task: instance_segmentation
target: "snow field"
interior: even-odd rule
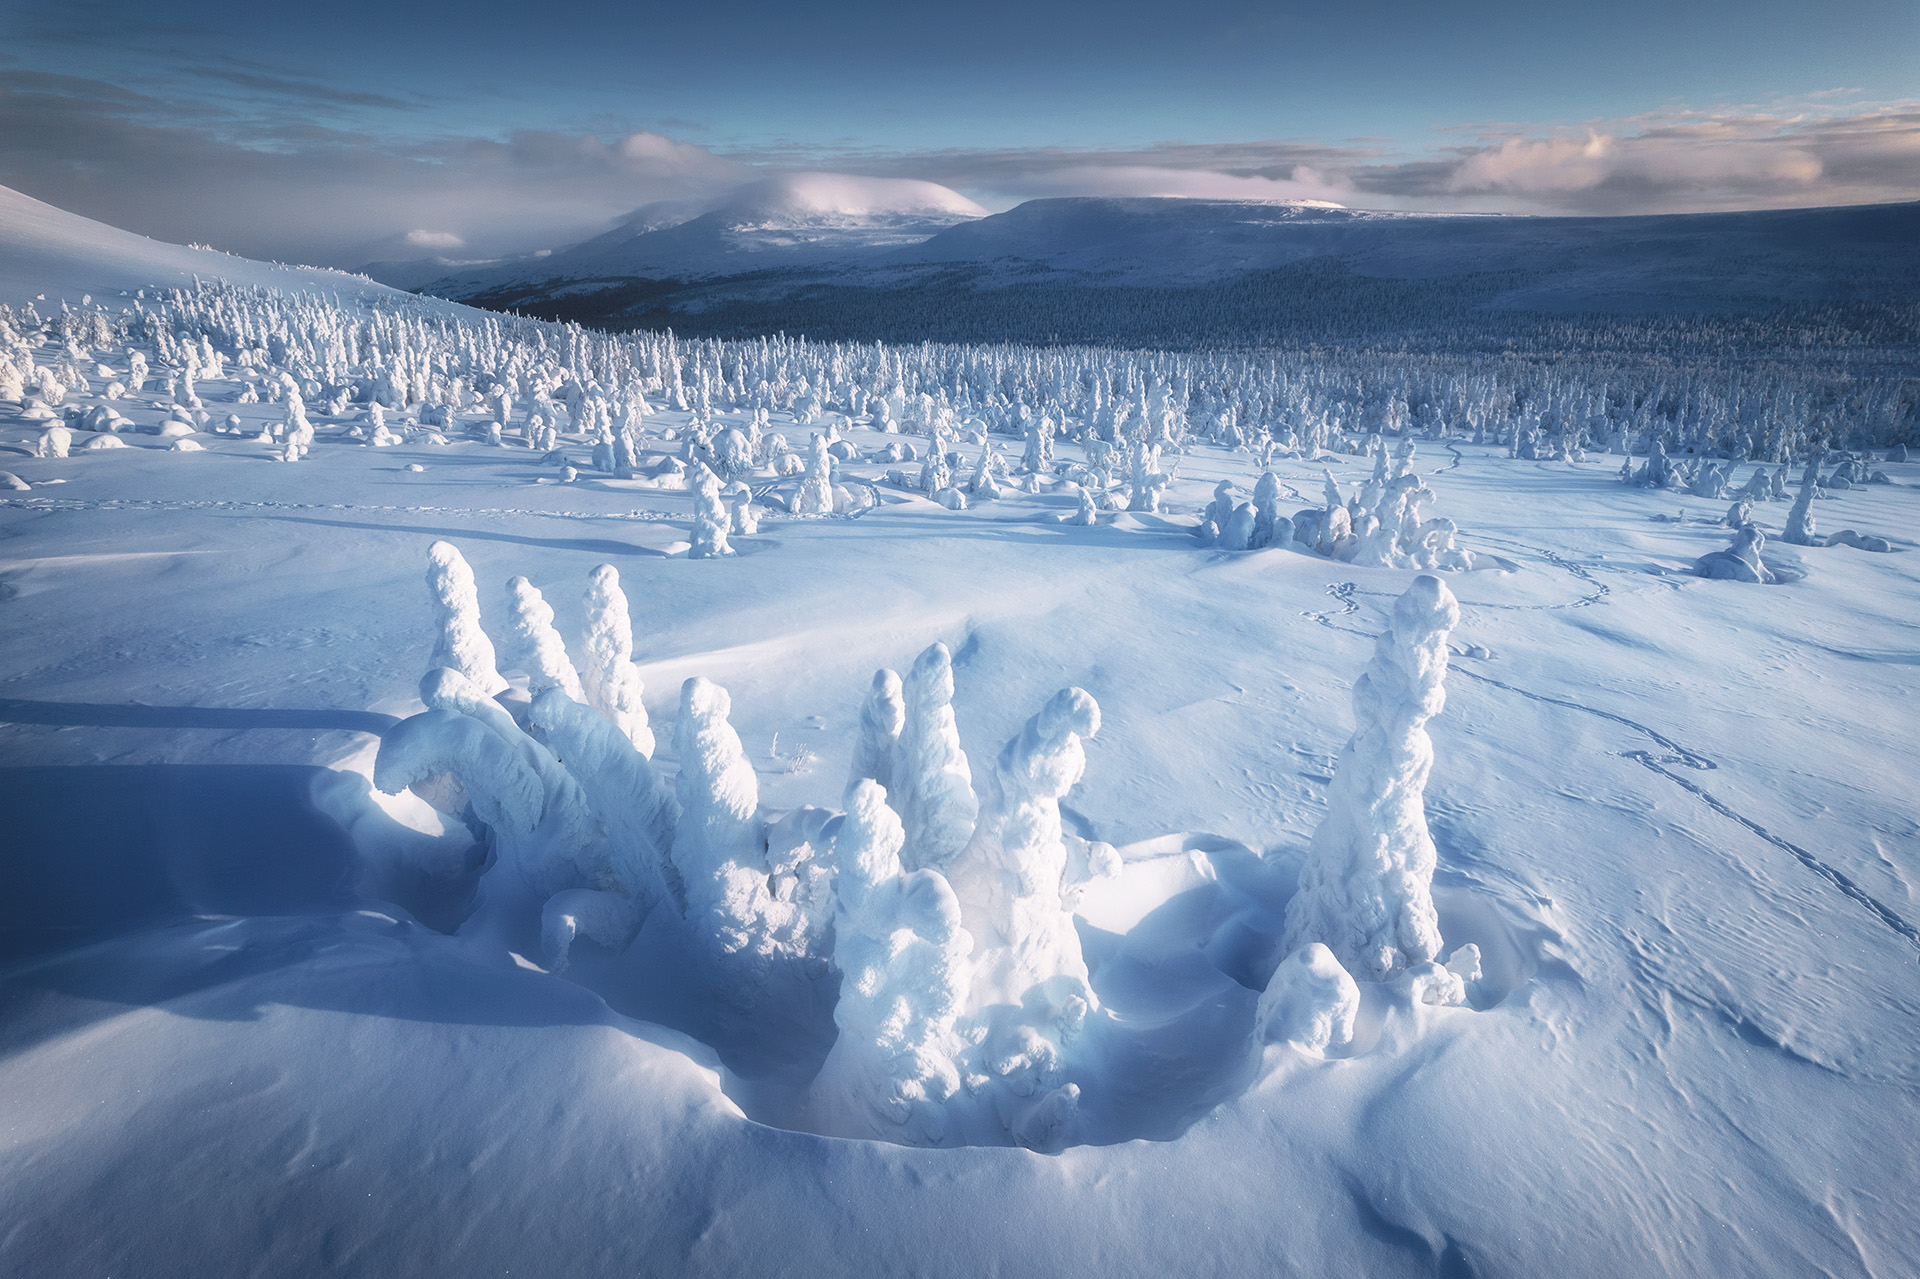
[[[1917,1244],[1898,1188],[1914,1184],[1914,1074],[1916,831],[1910,809],[1914,463],[1888,460],[1880,418],[1851,418],[1865,439],[1781,437],[1790,456],[1868,445],[1888,478],[1809,497],[1820,523],[1886,536],[1893,554],[1766,542],[1806,574],[1770,591],[1692,576],[1694,560],[1727,542],[1727,497],[1620,483],[1613,460],[1415,430],[1423,478],[1482,571],[1447,575],[1460,623],[1410,642],[1449,665],[1424,799],[1440,972],[1345,983],[1286,930],[1297,883],[1343,785],[1349,697],[1415,568],[1196,539],[1221,482],[1258,516],[1266,470],[1286,516],[1355,502],[1376,468],[1366,432],[1295,438],[1296,457],[1169,424],[1156,509],[1131,511],[1130,465],[1109,485],[1070,478],[1104,451],[1056,432],[1050,473],[1020,473],[1032,435],[983,412],[958,474],[1004,442],[1006,492],[955,510],[918,487],[925,458],[867,459],[934,436],[877,426],[872,406],[712,402],[728,354],[705,347],[707,391],[644,383],[630,466],[595,470],[590,453],[630,420],[614,394],[553,442],[577,475],[513,438],[533,411],[573,426],[564,381],[516,400],[497,446],[478,403],[429,424],[420,401],[371,412],[381,376],[354,371],[345,414],[301,388],[313,451],[288,466],[271,375],[193,378],[205,409],[241,420],[191,458],[138,431],[123,450],[39,458],[24,396],[0,404],[0,434],[27,489],[2,496],[6,789],[15,827],[3,1050],[9,1264],[193,1272],[213,1257],[290,1274],[321,1260],[370,1274],[649,1263],[686,1271],[842,1267],[1164,1272],[1206,1263],[1241,1272],[1544,1273],[1578,1256],[1596,1272],[1894,1273]],[[928,777],[966,777],[1005,873],[1106,844],[1119,869],[1045,903],[946,881],[937,837],[913,866],[863,778],[916,721]],[[647,469],[679,458],[708,425],[755,424],[800,455],[786,476],[773,449],[742,479],[771,499],[799,493],[825,454],[827,519],[768,512],[725,558],[689,559],[696,493]],[[1077,1034],[1070,997],[988,1023],[978,1049],[1031,1090],[967,1090],[960,1030],[979,960],[997,950],[1067,959],[1066,917],[1087,991]],[[376,799],[376,731],[430,707],[496,786],[463,786],[485,833],[412,794]],[[438,640],[473,620],[451,558],[436,591],[420,580],[437,542],[458,550],[505,699],[420,674]],[[108,403],[137,422],[170,418],[180,393],[105,399],[92,372],[52,410]],[[689,883],[661,824],[665,790],[702,820]],[[1674,456],[1739,444],[1706,418],[1672,424]],[[857,865],[881,902],[802,891]],[[738,924],[750,982],[699,920]],[[34,368],[59,366],[65,340],[39,333]],[[503,871],[542,866],[550,902]],[[653,894],[643,921],[603,907]],[[556,637],[588,700],[567,692]],[[1792,502],[1753,504],[1770,527]]]

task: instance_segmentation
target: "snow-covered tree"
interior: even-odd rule
[[[833,459],[828,450],[828,442],[823,434],[815,433],[810,443],[807,470],[794,502],[794,513],[801,515],[818,516],[832,514],[834,510],[833,477]]]
[[[719,480],[705,466],[697,466],[693,474],[694,516],[691,541],[688,556],[695,559],[724,557],[735,554],[727,539],[733,516],[721,498]]]
[[[905,830],[903,861],[909,868],[945,870],[968,843],[979,810],[969,764],[961,744],[951,704],[954,687],[950,653],[945,644],[936,642],[918,656],[904,683],[905,714],[892,766],[893,787],[888,798],[902,817]]]
[[[1259,1039],[1287,1041],[1308,1054],[1319,1055],[1352,1042],[1361,997],[1357,984],[1328,947],[1316,941],[1300,948],[1279,965],[1261,996],[1256,1011],[1256,1029]]]
[[[1799,493],[1789,512],[1781,540],[1794,545],[1813,546],[1820,540],[1816,537],[1817,524],[1811,508],[1819,483],[1820,458],[1817,454],[1809,459],[1802,479]]]
[[[624,733],[643,756],[651,758],[655,743],[642,698],[643,685],[636,665],[632,661],[632,630],[627,598],[620,587],[617,569],[603,564],[592,571],[585,599],[586,622],[581,644],[585,660],[581,678],[587,701]]]
[[[893,784],[893,767],[906,714],[902,680],[894,670],[884,668],[875,672],[868,694],[862,704],[859,731],[848,786],[850,793],[864,780],[871,780],[879,784],[883,792]]]
[[[553,625],[554,611],[525,576],[516,576],[507,583],[507,600],[510,637],[509,660],[515,662],[527,673],[529,694],[534,697],[549,688],[558,688],[576,702],[586,702],[587,697],[561,637]]]
[[[1396,602],[1390,628],[1378,638],[1372,662],[1353,688],[1356,729],[1342,752],[1328,796],[1328,812],[1316,829],[1297,892],[1287,907],[1285,938],[1289,952],[1316,941],[1326,944],[1347,970],[1372,981],[1434,959],[1441,941],[1430,889],[1436,854],[1424,815],[1424,790],[1434,757],[1425,722],[1444,707],[1449,633],[1459,620],[1458,603],[1440,578],[1422,574]]]
[[[843,976],[834,1015],[840,1033],[810,1093],[815,1119],[824,1130],[842,1136],[874,1138],[915,1145],[937,1145],[948,1134],[946,1103],[962,1091],[956,1058],[965,1046],[954,1026],[967,1001],[971,939],[962,926],[960,906],[945,878],[932,870],[902,871],[898,854],[905,835],[879,784],[861,779],[848,794],[848,809],[834,841],[837,893],[833,961]]]
[[[477,587],[472,570],[456,547],[446,541],[436,541],[430,546],[427,582],[439,625],[439,640],[429,666],[455,669],[490,697],[508,687],[507,682],[497,672],[494,646],[481,626]]]
[[[1059,691],[999,752],[974,836],[952,874],[975,945],[973,1006],[1026,1003],[1037,987],[1044,988],[1043,1001],[1071,1026],[1095,1004],[1077,932],[1063,895],[1069,886],[1069,859],[1058,803],[1080,779],[1086,766],[1082,741],[1099,731],[1098,703],[1082,689],[1070,688]]]

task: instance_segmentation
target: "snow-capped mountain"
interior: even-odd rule
[[[859,205],[836,178],[789,179],[666,229],[614,232],[543,260],[447,276],[422,291],[486,305],[591,323],[715,333],[783,330],[835,337],[978,340],[1000,332],[1025,339],[1187,345],[1285,341],[1295,327],[1367,342],[1456,311],[1486,318],[1512,312],[1767,315],[1784,306],[1902,303],[1920,299],[1920,204],[1638,217],[1572,218],[1374,212],[1319,204],[1173,198],[1055,197],[982,217],[962,198],[930,184],[893,184],[896,203]]]
[[[433,278],[421,280],[423,263],[377,263],[367,269],[374,277],[451,296],[469,297],[494,290],[555,282],[562,287],[620,279],[699,278],[786,267],[852,264],[878,251],[916,244],[954,225],[985,217],[987,211],[953,190],[931,182],[814,172],[783,175],[748,184],[714,207],[683,203],[643,206],[624,224],[597,237],[550,254],[461,269],[450,262]]]

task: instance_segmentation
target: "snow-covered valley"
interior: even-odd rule
[[[0,1266],[19,1274],[1908,1274],[1920,1249],[1920,817],[1914,810],[1920,511],[1913,369],[1836,348],[1806,358],[1487,360],[668,340],[501,317],[347,278],[156,245],[0,195],[0,697]]]

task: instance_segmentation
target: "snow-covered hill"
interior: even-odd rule
[[[608,236],[546,260],[447,276],[425,291],[491,306],[590,322],[726,334],[779,330],[832,337],[988,339],[997,333],[1025,338],[1169,345],[1242,344],[1298,340],[1399,341],[1443,310],[1452,326],[1478,315],[1498,342],[1503,311],[1653,317],[1708,313],[1772,324],[1783,310],[1844,306],[1920,306],[1920,204],[1630,218],[1549,218],[1378,213],[1319,205],[1188,199],[1103,197],[1034,200],[1002,213],[929,229],[923,221],[890,228],[716,212],[667,229]]]
[[[653,206],[639,211],[631,222],[588,241],[535,259],[494,264],[448,273],[426,290],[460,298],[503,289],[539,285],[563,288],[622,279],[698,278],[783,268],[856,263],[885,250],[919,242],[958,223],[986,216],[986,211],[949,188],[923,181],[858,177],[829,173],[799,173],[768,178],[745,186],[715,208]],[[376,264],[369,273],[399,282],[422,273],[418,265]]]
[[[84,295],[96,295],[102,299],[146,289],[190,285],[197,279],[284,289],[329,291],[343,296],[394,298],[397,290],[354,275],[325,269],[263,263],[210,249],[174,245],[156,241],[68,212],[0,185],[0,301],[18,303],[43,294],[77,304]]]

